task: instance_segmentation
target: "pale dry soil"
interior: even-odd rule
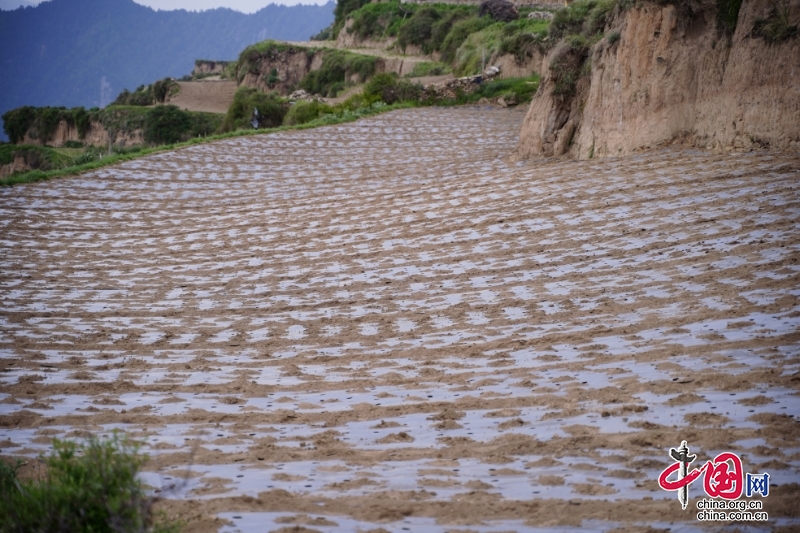
[[[180,87],[180,92],[169,100],[169,103],[185,110],[225,114],[233,101],[237,86],[236,81],[214,80],[203,80],[191,82],[177,82]]]
[[[658,151],[617,160],[514,162],[510,159],[524,111],[476,108],[403,110],[344,125],[226,140],[151,156],[74,177],[0,190],[0,454],[32,458],[50,449],[52,438],[110,434],[117,428],[140,440],[151,459],[142,478],[164,498],[160,506],[188,523],[187,531],[384,531],[399,532],[797,530],[800,471],[800,282],[800,156],[761,152],[730,154]],[[745,472],[771,474],[767,524],[702,524],[655,480],[671,462],[667,451],[685,439],[701,463],[726,450],[742,455]],[[690,487],[691,506],[702,493],[701,482]]]

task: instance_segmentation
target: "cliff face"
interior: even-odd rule
[[[217,74],[222,73],[227,66],[233,62],[229,61],[201,60],[196,60],[192,74],[196,76],[201,75]]]
[[[84,137],[80,137],[77,128],[65,120],[61,120],[50,138],[43,142],[41,138],[31,136],[30,132],[26,133],[20,144],[31,145],[46,145],[58,148],[64,146],[67,141],[77,141],[90,146],[107,146],[110,141],[116,146],[124,147],[144,144],[143,131],[137,128],[129,132],[118,132],[112,136],[102,123],[92,120]]]
[[[245,73],[238,85],[256,88],[262,91],[276,91],[283,95],[287,95],[310,71],[319,69],[322,65],[323,51],[297,47],[286,50],[272,52],[260,56],[254,64],[252,69]],[[273,69],[276,74],[272,77]]]
[[[761,0],[745,0],[741,6],[735,31],[729,41],[717,28],[713,8],[689,21],[682,20],[674,6],[645,5],[620,13],[604,38],[589,51],[590,69],[577,83],[575,95],[567,98],[553,94],[556,87],[550,68],[559,48],[555,48],[543,62],[543,82],[532,102],[521,132],[517,153],[521,157],[565,155],[581,158],[622,155],[638,150],[672,143],[714,150],[748,149],[753,146],[781,150],[800,150],[800,38],[795,37],[771,46],[753,32],[757,19],[768,15],[772,3]],[[787,4],[790,24],[800,22],[800,0],[792,0]],[[619,40],[609,43],[611,31],[619,31]]]

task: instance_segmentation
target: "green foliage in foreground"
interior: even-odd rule
[[[17,475],[20,464],[10,465],[0,460],[0,524],[0,533],[33,532],[80,532],[105,533],[174,532],[178,530],[176,525],[163,522],[157,523],[152,516],[153,499],[148,497],[136,475],[145,459],[131,442],[116,435],[111,439],[103,441],[93,437],[83,444],[54,439],[52,453],[46,460],[46,473],[37,479],[20,480]]]

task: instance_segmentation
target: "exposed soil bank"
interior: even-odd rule
[[[555,84],[549,69],[555,56],[563,51],[556,47],[542,65],[546,75],[539,92],[532,102],[521,132],[518,153],[521,157],[560,155],[565,153],[578,158],[628,154],[637,150],[672,143],[715,150],[747,149],[753,147],[796,151],[800,146],[800,42],[796,36],[772,47],[752,32],[757,19],[766,17],[771,7],[769,2],[745,0],[740,10],[735,31],[730,40],[717,29],[715,10],[709,10],[689,20],[679,14],[675,7],[649,4],[618,13],[605,37],[589,50],[590,74],[579,79],[575,96],[565,98],[553,95]],[[790,25],[800,22],[800,2],[793,1],[788,5]],[[607,38],[616,30],[620,38],[613,43]]]

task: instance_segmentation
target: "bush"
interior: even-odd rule
[[[292,125],[303,124],[314,120],[323,115],[329,114],[333,112],[333,108],[323,103],[315,101],[299,101],[292,105],[289,109],[283,120],[283,125]]]
[[[415,64],[413,70],[405,77],[412,77],[439,76],[450,72],[450,68],[446,65],[438,62],[424,61]]]
[[[488,17],[479,17],[475,16],[455,22],[445,38],[441,48],[442,61],[450,63],[454,62],[456,58],[456,53],[458,49],[470,35],[480,31],[493,23],[492,19]]]
[[[246,87],[240,87],[235,94],[234,100],[229,108],[221,127],[222,131],[232,131],[238,129],[253,129],[251,122],[254,114],[254,109],[258,110],[259,117],[258,128],[265,128],[276,127],[281,125],[287,112],[287,104],[274,93],[263,93],[254,88]]]
[[[65,149],[66,148],[75,149],[83,148],[85,146],[82,142],[70,140],[66,140],[64,144]]]
[[[742,0],[717,0],[717,25],[719,29],[729,36],[732,36],[735,31],[737,25],[739,12],[742,4]]]
[[[588,54],[588,44],[585,37],[581,35],[571,35],[557,45],[550,67],[550,74],[554,84],[553,95],[565,100],[574,95],[576,91],[576,86],[581,73],[581,69]]]
[[[186,133],[190,128],[191,120],[188,114],[177,107],[173,105],[160,105],[149,110],[145,119],[144,132],[144,138],[146,142],[157,145],[166,144],[173,144],[183,140]]]
[[[36,119],[38,109],[30,106],[25,106],[8,111],[2,115],[4,130],[9,139],[12,143],[16,144],[22,141],[26,133],[31,127]]]
[[[361,39],[365,39],[371,37],[378,38],[382,37],[399,17],[399,5],[396,1],[386,3],[370,3],[364,6],[352,14],[353,23],[347,32],[357,35]]]
[[[47,471],[40,479],[21,480],[16,476],[21,464],[10,465],[0,460],[0,516],[5,517],[0,524],[0,533],[9,533],[22,531],[116,533],[120,532],[177,531],[176,524],[156,523],[152,512],[153,499],[148,497],[136,476],[145,459],[137,453],[137,447],[128,440],[115,437],[103,442],[93,437],[83,444],[54,439],[52,454],[46,459]]]
[[[789,15],[789,3],[785,2],[773,2],[768,15],[764,18],[757,18],[754,23],[752,34],[762,38],[771,46],[785,41],[798,35],[798,26],[790,24]]]
[[[375,73],[376,57],[350,53],[339,50],[329,50],[323,55],[321,67],[317,70],[310,72],[300,81],[299,86],[310,93],[333,97],[344,88],[347,82],[353,76],[363,83]]]
[[[441,17],[440,13],[435,9],[431,7],[424,7],[417,10],[408,21],[400,28],[397,43],[403,51],[409,44],[422,46],[428,45],[433,33],[433,26]]]
[[[618,0],[583,0],[575,2],[567,7],[557,11],[549,27],[549,37],[555,42],[570,34],[579,34],[590,37],[603,32],[609,15],[617,4]],[[663,2],[670,0],[657,0]]]
[[[348,15],[353,12],[359,9],[363,6],[370,3],[370,0],[338,0],[334,12],[334,20],[332,34],[332,38],[335,39],[338,35],[339,31],[343,28]]]
[[[381,100],[385,103],[392,104],[400,102],[417,101],[421,97],[423,90],[421,85],[412,83],[408,80],[399,78],[395,73],[380,73],[373,77],[365,87],[363,93],[367,100]]]

